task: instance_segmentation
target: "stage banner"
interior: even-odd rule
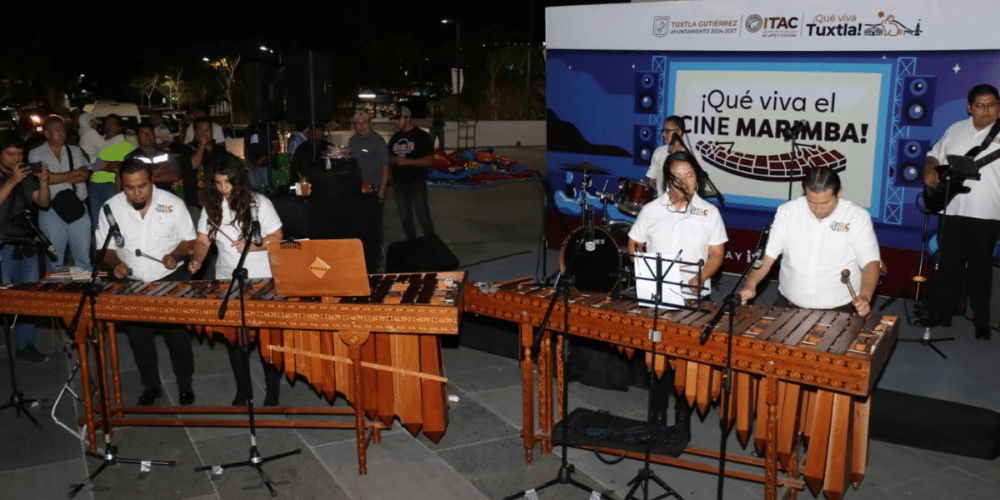
[[[810,167],[829,166],[841,175],[845,197],[871,213],[890,274],[880,291],[909,278],[915,268],[924,219],[919,202],[925,155],[951,124],[967,118],[966,100],[969,89],[979,83],[1000,83],[1000,43],[993,41],[991,27],[1000,26],[1000,13],[974,0],[882,2],[841,0],[777,5],[772,2],[665,2],[546,8],[548,169],[559,214],[578,224],[584,206],[591,205],[599,218],[630,223],[650,194],[639,182],[645,178],[655,150],[665,142],[660,132],[665,118],[678,114],[684,121],[684,142],[696,155],[721,195],[708,200],[719,206],[730,234],[726,270],[740,271],[757,232],[772,220],[776,206],[802,195],[801,180]],[[560,243],[565,232],[552,224],[549,241]]]

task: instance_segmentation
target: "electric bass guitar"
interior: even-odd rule
[[[964,177],[954,178],[947,175],[951,165],[940,165],[935,167],[941,180],[936,187],[931,188],[925,184],[923,194],[924,204],[927,211],[934,212],[938,212],[944,209],[957,194],[964,193],[968,193],[972,188],[963,185]],[[980,158],[975,161],[975,166],[977,171],[986,166],[1000,157],[1000,149]]]

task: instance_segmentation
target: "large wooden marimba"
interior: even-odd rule
[[[791,499],[806,486],[817,496],[820,490],[831,500],[839,500],[850,483],[857,487],[866,472],[870,395],[896,341],[898,332],[897,317],[869,317],[829,311],[743,306],[736,313],[732,354],[733,372],[728,414],[719,415],[728,430],[734,426],[744,447],[751,441],[763,459],[727,453],[727,461],[764,469],[764,474],[726,468],[727,476],[764,483],[767,499],[775,499],[779,484]],[[722,398],[723,369],[726,363],[728,318],[724,317],[703,346],[698,339],[721,305],[703,301],[699,311],[658,311],[657,328],[662,334],[653,360],[650,335],[653,325],[653,308],[639,306],[635,301],[611,299],[607,294],[574,292],[570,296],[568,334],[609,342],[631,357],[635,351],[646,351],[646,361],[662,376],[668,361],[675,369],[675,388],[703,415]],[[534,327],[539,326],[555,290],[531,285],[529,277],[500,284],[467,284],[465,311],[520,323],[522,354],[525,457],[530,464],[534,445],[539,442],[543,454],[550,452],[553,421],[551,332],[561,339],[565,327],[562,297],[557,303],[538,354],[539,428],[534,423],[533,367],[530,349]],[[657,456],[652,461],[717,474],[717,466],[684,458]],[[561,342],[557,343],[558,402],[562,397]],[[719,453],[688,446],[685,453],[718,459]],[[628,453],[641,460],[642,454]]]
[[[457,334],[462,307],[464,272],[370,275],[371,296],[362,297],[277,298],[271,279],[250,279],[244,291],[247,326],[259,333],[262,356],[292,379],[300,374],[331,403],[340,393],[352,408],[256,407],[257,414],[314,415],[331,416],[321,421],[254,419],[260,427],[301,427],[357,429],[359,472],[366,475],[366,447],[369,440],[379,443],[381,429],[390,427],[396,418],[414,435],[421,430],[436,443],[444,434],[447,424],[448,394],[440,354],[439,334]],[[234,295],[225,316],[219,320],[218,310],[230,284],[230,280],[163,282],[118,282],[106,284],[96,303],[96,316],[109,336],[106,354],[104,335],[97,337],[98,359],[108,359],[111,390],[106,391],[113,426],[160,425],[189,426],[246,426],[247,420],[193,418],[198,415],[246,413],[246,408],[222,407],[133,407],[123,405],[113,321],[184,324],[203,334],[220,334],[235,345],[241,323],[238,297]],[[81,300],[83,285],[79,283],[22,284],[0,290],[0,313],[61,317],[68,325]],[[80,353],[84,400],[87,411],[81,422],[86,425],[91,451],[96,451],[94,404],[91,395],[87,350],[90,318],[88,306],[75,333]],[[109,380],[99,380],[107,389]]]

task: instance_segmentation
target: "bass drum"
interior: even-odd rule
[[[586,227],[576,228],[565,240],[560,251],[560,269],[565,274],[575,276],[575,288],[581,291],[610,293],[617,288],[626,288],[631,278],[631,263],[628,258],[627,235],[631,227],[630,223],[623,221],[611,221],[594,227],[594,248],[588,251],[586,240]],[[573,260],[573,253],[579,249],[579,255]],[[572,269],[566,268],[573,261]]]

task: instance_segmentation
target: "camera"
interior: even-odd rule
[[[30,168],[31,172],[35,174],[40,174],[42,171],[42,163],[40,162],[30,162],[32,163],[27,163],[26,166]]]

